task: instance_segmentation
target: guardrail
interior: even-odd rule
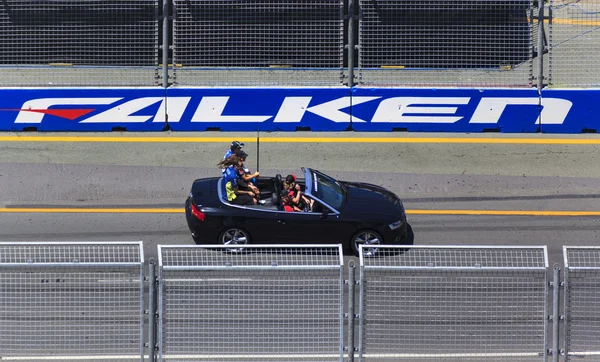
[[[160,361],[203,360],[236,361],[244,360],[269,361],[342,361],[344,296],[343,289],[343,259],[341,246],[315,245],[310,247],[278,245],[254,245],[239,249],[221,246],[159,246],[159,303],[158,348]]]
[[[146,340],[144,332],[144,266],[142,242],[6,242],[0,244],[0,359],[26,361],[50,359],[63,361],[92,359],[97,360],[143,361]]]
[[[547,278],[548,257],[546,247],[468,247],[446,246],[381,247],[377,258],[367,258],[360,252],[360,312],[359,353],[360,361],[378,360],[383,357],[397,361],[432,360],[499,360],[546,361],[546,337],[548,309],[547,300],[548,287]]]
[[[562,353],[565,360],[597,360],[600,331],[597,314],[600,303],[599,247],[565,247],[564,289],[558,267],[549,268],[546,246],[381,246],[375,258],[366,258],[361,252],[358,279],[354,260],[344,269],[341,245],[257,245],[240,247],[208,245],[180,246],[158,245],[159,262],[150,261],[147,275],[144,271],[142,242],[0,242],[0,324],[0,355],[3,360],[38,361],[42,360],[181,361],[189,360],[258,361],[333,361],[464,360],[475,361],[504,360],[557,362]]]

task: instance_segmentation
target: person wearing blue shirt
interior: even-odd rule
[[[227,151],[223,158],[223,159],[227,159],[228,158],[239,150],[240,150],[244,147],[244,143],[242,143],[238,141],[233,141],[230,147],[230,150]]]
[[[223,175],[225,183],[230,182],[230,180],[233,184],[233,186],[237,185],[237,181],[238,177],[237,171],[235,169],[234,165],[231,165],[224,169],[223,170]]]
[[[260,190],[255,186],[244,181],[241,177],[245,173],[243,169],[243,164],[236,154],[223,160],[217,164],[223,171],[223,181],[226,186],[227,197],[230,202],[235,198],[231,196],[234,189],[236,195],[249,195],[254,204],[264,205],[267,202],[259,199]],[[243,197],[240,201],[247,198]]]
[[[242,143],[238,141],[233,141],[231,144],[230,149],[225,154],[222,160],[226,160],[244,147],[244,143]],[[225,168],[224,167],[222,171],[224,175],[227,169]]]

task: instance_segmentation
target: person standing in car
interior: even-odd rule
[[[234,155],[244,147],[244,143],[242,143],[238,141],[233,141],[230,146],[230,148],[225,154],[222,161],[226,160],[233,155]],[[225,173],[227,169],[225,167],[222,171],[225,175]]]
[[[238,141],[233,141],[230,146],[230,148],[225,154],[223,158],[224,159],[226,159],[235,154],[236,154],[237,151],[242,149],[244,147],[244,143],[242,143]]]

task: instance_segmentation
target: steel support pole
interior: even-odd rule
[[[356,283],[355,276],[355,265],[354,261],[350,261],[348,265],[349,276],[348,281],[349,288],[348,293],[348,343],[348,362],[354,362],[355,342],[354,344],[355,336],[355,327],[354,323],[355,319],[355,287]]]
[[[348,65],[348,87],[354,87],[354,52],[355,48],[354,31],[354,0],[348,0],[348,47],[347,51]]]
[[[163,14],[162,51],[162,63],[163,67],[162,72],[162,76],[163,80],[162,85],[165,88],[167,88],[169,84],[168,73],[169,75],[168,66],[168,58],[170,46],[169,43],[169,2],[172,0],[163,0]]]
[[[357,317],[359,322],[358,351],[359,362],[363,362],[364,343],[364,333],[365,306],[365,289],[364,270],[364,266],[362,260],[362,244],[360,253],[361,253],[360,261],[359,290],[359,311]]]
[[[544,85],[544,72],[543,68],[544,56],[544,10],[544,0],[538,0],[538,30],[537,28],[538,34],[537,55],[538,61],[537,84],[538,93],[540,93]]]
[[[149,305],[148,322],[149,326],[148,331],[148,340],[149,362],[155,362],[155,352],[157,343],[156,338],[155,328],[157,320],[156,295],[156,284],[157,280],[156,275],[156,261],[152,258],[149,262]]]
[[[560,268],[556,266],[553,269],[553,295],[552,326],[552,362],[559,362],[559,302],[560,282],[559,280]]]

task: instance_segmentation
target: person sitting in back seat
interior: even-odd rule
[[[260,190],[253,181],[259,175],[258,171],[253,174],[249,174],[243,163],[247,156],[247,154],[243,151],[239,150],[236,154],[237,160],[237,164],[234,165],[238,179],[237,181],[240,189],[242,190],[251,191],[255,194],[259,204],[264,205],[267,201],[260,199]]]
[[[255,205],[259,203],[258,195],[251,190],[248,190],[240,187],[238,175],[241,162],[236,155],[233,155],[228,158],[218,163],[218,166],[225,170],[223,174],[223,181],[225,184],[226,197],[229,202],[240,205]],[[264,200],[263,202],[260,204],[264,204]]]
[[[237,177],[238,179],[237,172],[235,166],[238,162],[236,155],[232,155],[225,159],[224,159],[217,164],[222,170],[223,175],[225,183],[232,181],[237,184]]]

